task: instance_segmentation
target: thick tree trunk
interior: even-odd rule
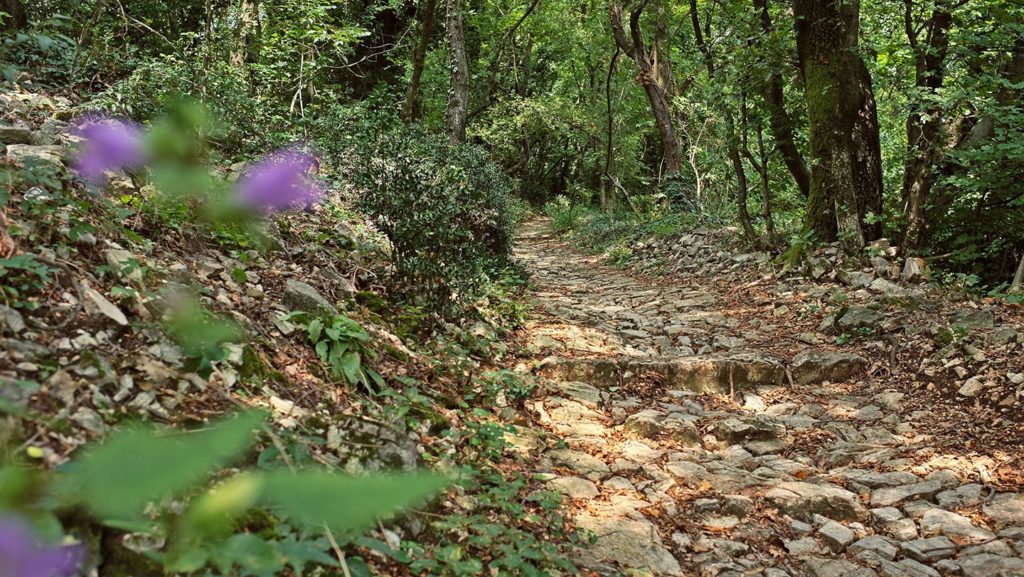
[[[928,35],[923,45],[919,43],[912,19],[912,3],[907,0],[905,18],[907,37],[915,56],[915,84],[924,103],[920,109],[912,111],[907,118],[908,147],[902,189],[904,205],[901,249],[905,252],[914,252],[922,248],[926,240],[927,219],[926,210],[937,175],[936,167],[943,154],[945,141],[942,110],[935,97],[944,83],[945,61],[949,46],[949,30],[952,24],[952,14],[949,0],[937,0],[928,27]]]
[[[446,116],[449,139],[454,143],[465,142],[468,111],[469,89],[468,63],[462,19],[461,0],[446,0],[446,23],[447,29],[450,76],[450,87],[448,97]]]
[[[420,83],[425,65],[425,59],[428,51],[430,38],[436,19],[436,0],[425,0],[425,4],[421,4],[417,14],[421,24],[421,35],[413,54],[413,68],[410,82],[407,88],[405,100],[401,114],[402,118],[407,122],[414,120],[419,116],[419,107],[418,103]]]
[[[760,89],[769,117],[769,127],[783,161],[804,197],[809,196],[810,186],[810,172],[795,142],[795,124],[785,106],[783,77],[777,67],[771,63],[771,71],[768,79]],[[773,27],[767,0],[753,0],[755,10],[759,15],[762,33],[765,37],[771,34]]]
[[[7,32],[12,32],[25,29],[28,25],[27,13],[24,4],[21,0],[3,0],[1,11],[9,14],[4,20],[3,30]]]
[[[649,100],[658,132],[666,175],[672,175],[680,173],[682,162],[682,154],[680,144],[673,124],[669,96],[663,85],[658,82],[659,72],[656,68],[651,56],[643,41],[639,20],[646,2],[641,4],[631,12],[629,26],[630,30],[628,38],[622,22],[622,8],[614,0],[609,2],[613,35],[619,48],[633,60],[639,71],[638,80],[641,84]]]
[[[234,66],[240,66],[246,63],[253,63],[257,62],[259,29],[260,25],[258,9],[258,4],[252,0],[240,0],[238,7],[238,22],[235,45],[229,56],[229,63]]]
[[[809,122],[809,135],[812,163],[810,190],[806,215],[806,225],[822,241],[841,240],[848,250],[857,251],[868,241],[881,237],[881,223],[868,224],[863,220],[867,213],[882,215],[882,167],[877,115],[870,75],[856,50],[859,30],[859,0],[794,0],[798,52],[805,88]]]

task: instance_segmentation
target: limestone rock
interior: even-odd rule
[[[33,136],[32,131],[29,127],[21,125],[14,125],[0,124],[0,144],[4,144],[8,145],[15,144],[33,144]]]
[[[890,487],[878,489],[872,492],[870,502],[872,507],[887,507],[899,504],[909,500],[920,499],[920,498],[929,499],[933,497],[942,490],[941,484],[937,481],[926,481],[923,482],[895,487]]]
[[[584,511],[575,517],[576,526],[592,533],[597,537],[595,543],[582,551],[582,564],[589,565],[604,563],[615,563],[627,569],[647,569],[657,574],[682,575],[681,569],[678,562],[664,546],[654,525],[643,519],[613,515],[596,514]]]
[[[845,331],[860,328],[867,328],[872,329],[884,320],[884,315],[880,312],[870,308],[859,306],[851,306],[845,312],[837,321],[838,327]]]
[[[861,504],[857,495],[833,484],[820,484],[798,481],[781,483],[765,494],[765,499],[782,512],[800,520],[811,521],[816,513],[828,518],[838,520],[860,520],[866,518],[868,512]]]
[[[26,164],[34,162],[37,163],[48,164],[55,167],[60,167],[63,163],[64,147],[50,145],[40,146],[36,146],[25,144],[11,144],[7,146],[6,154],[9,159]]]
[[[838,560],[818,558],[811,558],[806,560],[806,564],[808,571],[808,575],[812,577],[877,577],[877,573],[870,569],[845,560]]]
[[[596,498],[600,493],[596,486],[592,481],[580,477],[564,476],[553,479],[548,483],[553,489],[562,493],[573,499],[589,499]]]
[[[284,305],[293,310],[309,312],[314,314],[337,315],[337,310],[317,289],[304,282],[289,278],[284,285],[283,301]]]
[[[912,257],[906,259],[901,275],[901,279],[905,282],[917,282],[926,281],[929,275],[928,262],[921,258]]]
[[[1024,494],[1001,493],[997,495],[987,504],[982,508],[982,512],[992,520],[996,529],[1011,526],[1024,526]]]
[[[854,354],[837,352],[806,350],[796,355],[791,368],[794,379],[800,384],[811,384],[825,381],[838,382],[863,374],[868,364],[866,359]]]

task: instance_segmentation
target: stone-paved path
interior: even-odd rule
[[[716,297],[697,288],[661,287],[600,264],[598,259],[575,253],[547,231],[545,221],[529,222],[520,240],[517,257],[534,273],[536,311],[529,325],[530,350],[540,359],[538,372],[546,378],[546,396],[527,404],[537,428],[521,430],[513,442],[555,489],[568,495],[575,524],[596,534],[596,544],[580,553],[581,564],[600,575],[798,576],[840,577],[961,575],[965,577],[1024,576],[1024,496],[990,485],[990,459],[935,449],[902,408],[903,391],[864,390],[851,385],[864,370],[863,360],[853,355],[811,351],[783,359],[745,349],[743,338],[718,336],[736,321],[716,307]]]

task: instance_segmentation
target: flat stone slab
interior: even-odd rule
[[[577,527],[593,533],[597,539],[594,544],[580,551],[580,562],[584,565],[593,565],[603,563],[612,563],[626,569],[647,569],[655,574],[676,575],[683,575],[680,564],[665,547],[654,525],[647,520],[617,515],[604,515],[582,512],[574,517]]]
[[[724,392],[733,389],[785,384],[786,377],[785,366],[779,358],[763,353],[747,352],[650,360],[630,358],[612,359],[552,359],[544,365],[552,372],[553,378],[569,381],[582,381],[597,387],[607,388],[625,385],[637,379],[653,380],[668,388],[702,393],[711,392]]]
[[[813,520],[815,513],[835,520],[861,520],[867,518],[867,511],[860,502],[857,495],[833,484],[802,482],[782,482],[765,494],[765,499],[782,512],[795,518],[809,522]]]

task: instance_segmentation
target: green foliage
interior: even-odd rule
[[[37,507],[40,515],[50,515],[73,506],[87,510],[103,525],[145,534],[158,546],[147,549],[146,555],[170,572],[190,572],[214,566],[221,575],[270,576],[290,565],[299,575],[308,564],[334,566],[327,542],[314,536],[326,527],[342,535],[366,528],[373,520],[417,503],[441,490],[449,482],[445,477],[427,474],[404,476],[346,477],[318,470],[254,472],[236,473],[207,490],[196,491],[217,470],[240,457],[254,441],[253,430],[262,428],[263,414],[252,411],[193,432],[158,432],[137,428],[125,430],[93,448],[56,475],[49,494],[35,491],[28,471],[10,467],[0,470],[0,491],[5,508],[15,501],[22,508]],[[246,531],[246,514],[259,507],[276,511],[296,529],[280,523],[277,534]]]
[[[230,352],[225,345],[243,341],[244,333],[236,323],[221,318],[202,307],[199,303],[190,299],[181,299],[170,313],[164,325],[165,331],[182,349],[188,361],[186,367],[207,378],[212,371],[213,363],[226,359]]]
[[[362,188],[357,204],[391,242],[391,285],[396,294],[410,303],[449,318],[460,316],[478,296],[487,277],[508,264],[514,230],[525,212],[513,194],[515,184],[491,162],[484,151],[476,147],[451,145],[441,138],[428,135],[419,130],[409,129],[384,135],[358,153],[354,169],[356,182]]]
[[[378,373],[366,365],[365,361],[375,359],[377,354],[367,346],[371,337],[357,322],[341,314],[330,317],[315,317],[303,312],[293,312],[287,318],[300,324],[305,329],[307,338],[313,345],[319,359],[329,367],[334,378],[341,379],[351,385],[357,385],[371,391],[384,385],[384,380]]]
[[[25,253],[7,258],[0,259],[0,299],[8,306],[30,310],[37,308],[38,304],[33,297],[41,293],[52,280],[54,274],[57,270],[39,261],[36,255],[29,253]]]
[[[66,66],[72,58],[75,41],[66,35],[72,29],[72,23],[68,17],[56,12],[50,17],[32,24],[29,29],[17,31],[0,36],[0,71],[6,81],[13,82],[21,71],[31,70],[37,78],[45,82],[66,80]],[[0,11],[0,22],[4,21],[5,15]]]

